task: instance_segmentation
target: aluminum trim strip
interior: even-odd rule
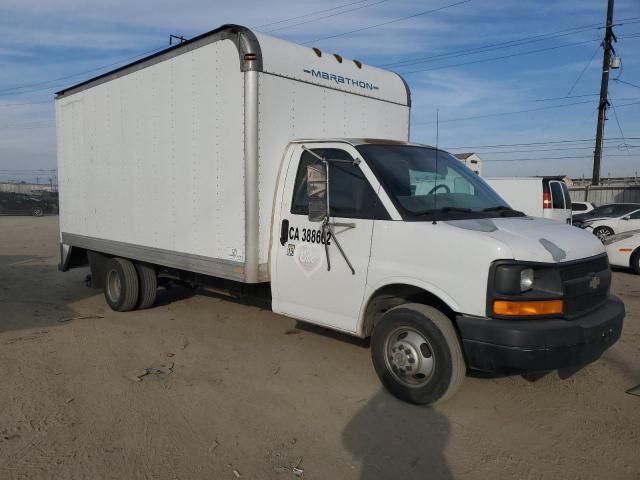
[[[186,253],[110,240],[63,232],[61,236],[63,244],[127,258],[172,268],[243,282],[245,281],[245,267],[244,263]]]

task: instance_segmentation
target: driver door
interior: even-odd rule
[[[616,233],[620,233],[632,230],[640,229],[640,209],[624,216],[618,220],[617,228],[615,230]]]
[[[384,206],[379,202],[377,192],[380,186],[363,162],[358,165],[349,163],[359,155],[353,146],[339,143],[309,144],[305,147],[322,157],[341,160],[341,163],[329,163],[329,190],[330,222],[335,224],[332,229],[333,233],[326,231],[323,235],[322,222],[312,222],[308,219],[307,166],[320,162],[315,156],[304,150],[301,145],[296,147],[286,173],[285,187],[280,207],[280,223],[277,234],[275,226],[272,247],[272,257],[275,261],[275,273],[272,287],[274,311],[299,319],[352,333],[356,331],[360,308],[363,300],[369,262],[372,233],[375,218],[389,218]],[[338,248],[338,241],[352,266],[352,270]]]

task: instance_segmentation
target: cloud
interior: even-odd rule
[[[339,14],[360,5],[346,6],[350,0],[318,2],[314,0],[272,1],[245,0],[242,4],[219,0],[172,0],[112,0],[105,2],[78,0],[4,0],[0,6],[0,29],[3,33],[0,63],[0,168],[9,164],[39,168],[55,165],[55,139],[53,127],[1,129],[2,125],[37,125],[54,122],[52,105],[2,106],[7,103],[33,102],[52,98],[54,89],[93,76],[91,70],[157,47],[168,46],[169,33],[190,37],[226,23],[262,25],[320,10],[341,7],[335,10],[262,28],[285,27],[272,34],[299,43],[385,22],[447,4],[449,0],[422,2],[408,0],[370,1],[366,8]],[[532,0],[475,0],[464,5],[423,16],[317,42],[319,48],[376,65],[412,58],[440,54],[604,21],[603,0],[570,0],[551,2]],[[540,106],[536,99],[565,95],[592,53],[596,43],[587,45],[406,76],[414,96],[412,138],[434,144],[435,125],[420,122],[433,121],[437,107],[443,120]],[[440,124],[440,145],[463,145],[505,143],[593,137],[594,129],[593,105]],[[426,68],[599,37],[603,31],[594,29],[580,34],[496,52],[449,58],[422,64]],[[556,169],[578,174],[589,171],[590,162],[577,160],[561,164],[557,162],[487,165],[488,172],[531,173]],[[640,84],[640,63],[635,56],[639,39],[620,40],[617,49],[623,57],[623,79]],[[640,108],[619,108],[618,116],[626,136],[640,137]],[[601,58],[598,53],[573,94],[598,91]],[[637,0],[617,0],[616,18],[637,17]],[[638,96],[637,89],[612,83],[611,91],[618,97]],[[85,73],[38,87],[1,92],[24,84],[37,84],[53,78],[65,77],[80,72]],[[621,173],[633,172],[633,161],[610,163]],[[607,134],[620,135],[612,118],[607,125]],[[636,31],[634,24],[618,28],[629,33]],[[294,26],[311,18],[315,21]]]

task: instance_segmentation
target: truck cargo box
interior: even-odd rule
[[[250,283],[269,281],[268,262],[271,220],[278,172],[287,142],[300,138],[371,137],[408,141],[410,105],[409,91],[401,76],[332,54],[284,41],[235,25],[227,25],[57,93],[56,101],[61,243],[64,249],[78,247],[185,270]]]

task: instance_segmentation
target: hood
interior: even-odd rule
[[[514,259],[518,260],[542,262],[562,262],[576,260],[593,256],[604,253],[605,249],[599,239],[590,233],[558,221],[529,217],[506,217],[501,218],[446,221],[448,225],[458,228],[480,232],[504,244],[512,253]]]
[[[575,218],[573,219],[574,223],[586,223],[593,222],[601,220],[605,220],[610,219],[616,217],[594,216],[589,216],[585,217],[576,219]]]

